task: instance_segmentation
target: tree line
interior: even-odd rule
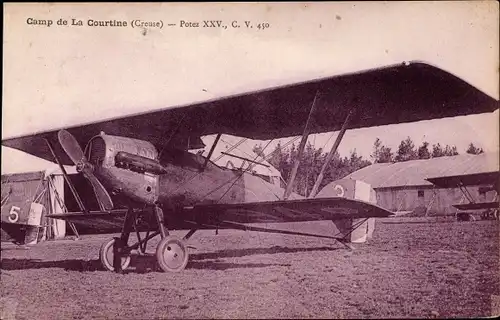
[[[443,146],[439,143],[431,145],[427,142],[423,142],[420,146],[416,147],[411,138],[409,137],[401,141],[397,149],[394,153],[391,148],[384,145],[381,140],[377,137],[373,145],[373,151],[370,156],[370,160],[365,159],[354,150],[347,156],[341,157],[338,152],[335,153],[332,160],[325,170],[324,178],[320,186],[319,190],[329,183],[342,178],[355,171],[374,163],[380,163],[401,162],[420,159],[427,159],[446,156],[453,156],[459,154],[456,146],[451,146],[447,145]],[[323,150],[323,148],[316,148],[309,141],[304,149],[294,184],[293,191],[304,196],[308,196],[325,162],[329,150]],[[298,155],[297,147],[293,143],[291,147],[282,146],[281,140],[272,151],[264,150],[261,144],[254,146],[253,151],[257,154],[263,157],[280,172],[284,181],[288,181],[294,162]],[[482,148],[478,148],[471,142],[465,152],[469,154],[479,154],[484,152]]]
[[[379,138],[376,138],[373,147],[373,152],[371,156],[373,163],[404,162],[405,161],[421,159],[427,159],[446,156],[454,156],[459,154],[457,150],[456,146],[450,146],[447,144],[443,147],[440,143],[434,144],[429,149],[429,142],[425,141],[418,147],[415,146],[411,138],[409,137],[401,141],[396,152],[393,153],[390,147],[386,147]],[[469,154],[479,154],[484,152],[483,148],[478,148],[471,142],[465,152]]]

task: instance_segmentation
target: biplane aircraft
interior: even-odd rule
[[[198,103],[159,110],[2,140],[2,144],[59,164],[64,173],[63,165],[76,165],[77,170],[89,180],[102,209],[95,212],[86,209],[73,187],[74,195],[80,205],[80,211],[48,216],[73,222],[103,224],[121,217],[123,221],[122,236],[110,240],[102,246],[100,253],[102,263],[109,270],[121,271],[129,265],[131,250],[143,250],[150,239],[160,234],[161,240],[156,249],[156,258],[162,270],[175,272],[184,269],[188,261],[187,241],[198,229],[235,229],[331,238],[343,242],[345,238],[255,227],[248,224],[259,222],[296,222],[318,220],[364,219],[389,216],[393,213],[369,202],[338,197],[303,198],[291,192],[297,161],[286,189],[268,183],[244,170],[237,172],[221,168],[210,161],[212,151],[205,158],[187,151],[200,148],[202,135],[227,134],[261,140],[303,135],[299,148],[299,158],[309,134],[340,130],[330,154],[334,152],[347,129],[377,126],[488,112],[498,109],[499,102],[453,75],[438,68],[422,62],[406,62],[401,64],[346,74],[231,96]],[[150,226],[149,232],[135,244],[129,245],[129,236],[136,226],[144,223]],[[168,234],[172,229],[190,230],[183,239]],[[313,189],[315,195],[323,177],[322,171]],[[217,143],[217,137],[211,151]]]
[[[471,216],[468,212],[473,211],[483,211],[481,215],[483,219],[499,219],[499,214],[500,204],[499,200],[500,188],[500,171],[493,171],[491,172],[485,172],[468,174],[451,176],[435,177],[426,179],[437,187],[442,188],[458,188],[462,191],[463,197],[469,202],[452,205],[459,210],[456,214],[457,220],[463,221],[466,220],[470,220]],[[478,186],[478,190],[480,195],[480,199],[475,199],[468,188],[472,186]],[[489,202],[485,195],[489,192],[495,194]]]

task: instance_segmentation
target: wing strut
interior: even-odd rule
[[[474,199],[470,193],[466,186],[463,185],[463,183],[459,183],[459,188],[470,203],[475,203]]]
[[[74,186],[70,180],[64,167],[62,163],[54,150],[52,145],[50,141],[47,139],[45,139],[49,149],[60,168],[64,178],[70,189],[81,211],[85,213],[88,213],[88,211],[85,207]]]
[[[296,158],[287,184],[286,189],[284,193],[283,200],[286,200],[290,195],[292,191],[293,185],[298,168],[303,152],[306,143],[309,135],[310,129],[310,124],[312,116],[315,110],[317,98],[320,91],[317,91],[314,98],[306,123],[302,136],[302,138],[298,149],[298,153]]]
[[[347,129],[348,124],[353,112],[352,108],[345,120],[343,124],[329,153],[314,185],[309,195],[309,198],[313,198],[316,194],[322,181],[324,177],[324,173],[329,164],[333,158],[344,135]]]
[[[50,188],[52,188],[55,198],[59,206],[63,211],[65,213],[69,212],[68,211],[68,210],[60,196],[54,183],[50,176],[46,178]],[[70,227],[79,240],[80,236],[76,227],[73,222],[68,221],[68,223]],[[56,210],[54,205],[52,205],[52,212],[56,213],[55,212]]]
[[[219,140],[222,134],[220,133],[218,133],[214,142],[212,145],[210,150],[206,158],[203,166],[201,170],[202,171],[204,171],[212,155]]]

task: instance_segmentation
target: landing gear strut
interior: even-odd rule
[[[103,244],[100,249],[99,253],[99,257],[102,264],[106,270],[111,271],[115,271],[115,264],[114,259],[115,255],[114,250],[115,252],[115,241],[120,238],[112,238]],[[122,251],[119,259],[120,261],[120,269],[125,270],[129,266],[130,262],[130,255],[124,255]]]
[[[195,233],[196,229],[191,230],[183,239],[170,235],[165,225],[163,211],[158,205],[154,207],[154,213],[159,230],[151,234],[148,233],[144,239],[141,239],[137,230],[136,213],[130,208],[126,214],[121,236],[109,240],[102,245],[99,253],[100,261],[106,270],[120,273],[128,267],[131,261],[130,254],[132,250],[138,249],[145,254],[147,242],[159,234],[162,237],[156,249],[156,256],[159,267],[165,272],[180,272],[185,268],[188,262],[188,249],[185,242],[188,239]],[[130,246],[128,245],[129,235],[134,228],[137,232],[138,242]]]
[[[156,256],[158,264],[164,272],[178,272],[182,270],[186,267],[188,260],[188,252],[184,241],[174,236],[170,236],[164,224],[164,219],[163,210],[159,207],[155,205],[155,213],[161,236],[161,240],[156,249]]]

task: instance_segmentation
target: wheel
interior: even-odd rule
[[[161,240],[157,247],[156,254],[157,260],[160,267],[164,272],[179,272],[183,270],[186,266],[188,262],[188,252],[183,240],[179,239],[178,237],[172,236],[168,236]]]
[[[113,248],[115,240],[116,239],[112,238],[101,246],[99,253],[99,257],[102,264],[106,270],[110,271],[114,271],[113,262],[114,255]],[[131,260],[130,255],[126,255],[121,257],[121,266],[122,270],[125,270],[129,265]]]

